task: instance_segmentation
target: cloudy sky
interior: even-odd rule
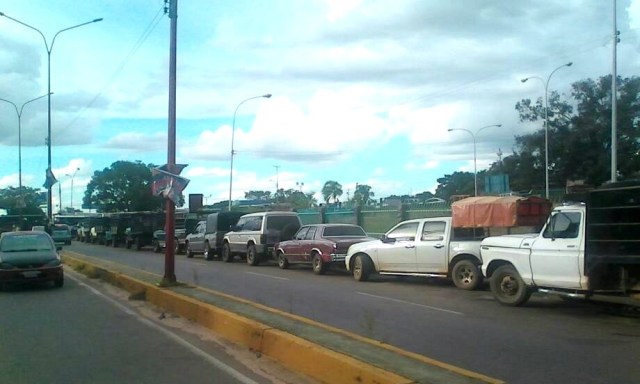
[[[189,164],[183,173],[191,182],[185,193],[202,193],[207,203],[228,199],[232,123],[236,107],[233,198],[242,198],[245,191],[299,188],[306,192],[319,192],[327,179],[341,182],[346,195],[353,192],[356,183],[371,185],[376,197],[436,190],[437,178],[455,171],[473,171],[473,139],[468,132],[447,129],[466,129],[476,134],[477,164],[479,171],[498,159],[497,152],[511,153],[515,136],[541,128],[540,124],[520,124],[514,106],[519,99],[543,97],[544,81],[554,69],[570,61],[573,65],[555,72],[548,89],[568,93],[571,82],[612,73],[613,0],[304,0],[219,0],[181,0],[178,5],[177,123],[177,162]],[[121,159],[163,165],[167,160],[168,73],[170,20],[163,12],[164,0],[0,0],[0,12],[42,31],[51,50],[52,167],[61,184],[63,206],[70,206],[73,174],[73,206],[80,207],[84,188],[94,173]],[[35,31],[0,15],[0,97],[18,105],[47,93],[47,51],[43,38]],[[41,188],[47,166],[47,97],[25,105],[21,119],[23,185]],[[625,77],[640,74],[640,0],[617,1],[617,28],[621,31],[617,59],[618,74]],[[18,118],[13,106],[0,101],[0,188],[18,185]],[[100,17],[103,21],[60,33],[51,45],[57,31]],[[541,77],[523,84],[520,79],[530,76]],[[269,93],[274,97],[243,100]],[[52,199],[58,204],[58,185]]]

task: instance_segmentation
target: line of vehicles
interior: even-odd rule
[[[357,281],[366,281],[372,274],[450,278],[458,289],[475,290],[488,278],[491,290],[498,302],[505,305],[516,306],[524,304],[534,292],[554,293],[565,297],[598,300],[640,306],[640,182],[628,182],[606,185],[587,193],[582,201],[553,208],[550,202],[542,198],[509,196],[503,197],[486,196],[466,198],[453,203],[451,217],[422,218],[400,222],[379,238],[371,238],[359,225],[328,223],[302,225],[297,212],[273,211],[244,214],[237,212],[222,212],[210,214],[195,224],[194,230],[185,230],[186,235],[181,245],[189,258],[201,253],[208,260],[219,258],[226,263],[241,259],[253,266],[271,260],[284,270],[294,264],[310,264],[315,274],[323,274],[332,267],[346,268]]]

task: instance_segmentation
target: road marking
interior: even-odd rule
[[[270,275],[252,272],[247,272],[245,273],[250,274],[263,277],[287,281],[291,279]]]
[[[137,313],[114,299],[102,293],[96,289],[86,284],[68,273],[64,276],[72,279],[81,286],[110,303],[127,314],[131,315],[144,324],[160,332],[193,353],[201,357],[206,361],[236,379],[243,384],[260,384],[202,350],[193,345],[176,334],[168,330]]]
[[[458,315],[464,315],[464,313],[459,312],[446,309],[442,308],[424,305],[398,299],[391,298],[387,297],[374,295],[362,292],[355,292],[358,294],[371,297],[395,302],[405,304],[411,305],[424,308],[431,310],[439,311],[453,314]]]

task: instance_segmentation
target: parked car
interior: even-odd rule
[[[50,235],[41,231],[17,231],[15,232],[5,232],[0,235],[0,285],[3,286],[8,283],[47,282],[52,281],[55,287],[62,287],[64,283],[63,267],[58,252],[60,248],[56,246]]]
[[[347,251],[350,246],[356,243],[375,240],[367,235],[365,231],[360,226],[349,224],[315,224],[302,226],[291,240],[283,241],[275,245],[277,262],[280,268],[285,269],[291,264],[311,264],[315,274],[324,274],[331,265],[335,265],[339,263],[343,266]]]
[[[222,260],[226,262],[231,262],[236,255],[243,257],[249,265],[256,266],[262,261],[266,260],[274,255],[274,245],[279,242],[291,239],[301,226],[301,221],[297,213],[285,211],[270,211],[257,213],[247,214],[241,217],[236,225],[232,227],[232,231],[225,234],[223,241]]]
[[[66,245],[70,245],[72,236],[71,235],[71,231],[68,225],[64,224],[53,224],[51,236],[55,243],[61,243]]]
[[[186,256],[189,258],[196,254],[203,254],[206,260],[213,260],[215,255],[221,256],[222,252],[223,242],[225,234],[230,231],[231,227],[237,224],[239,219],[245,214],[240,212],[221,212],[208,215],[206,220],[200,221],[192,233],[188,234],[185,241],[186,245]]]

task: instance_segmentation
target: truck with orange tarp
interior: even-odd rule
[[[437,277],[450,278],[460,289],[473,290],[480,286],[484,278],[481,271],[482,260],[480,254],[480,244],[482,239],[488,236],[516,233],[533,232],[540,228],[551,210],[552,205],[548,200],[536,197],[508,196],[504,197],[490,196],[464,198],[452,203],[452,217],[423,218],[404,221],[391,228],[381,239],[355,244],[348,249],[345,265],[357,281],[365,281],[373,273],[384,275]]]

